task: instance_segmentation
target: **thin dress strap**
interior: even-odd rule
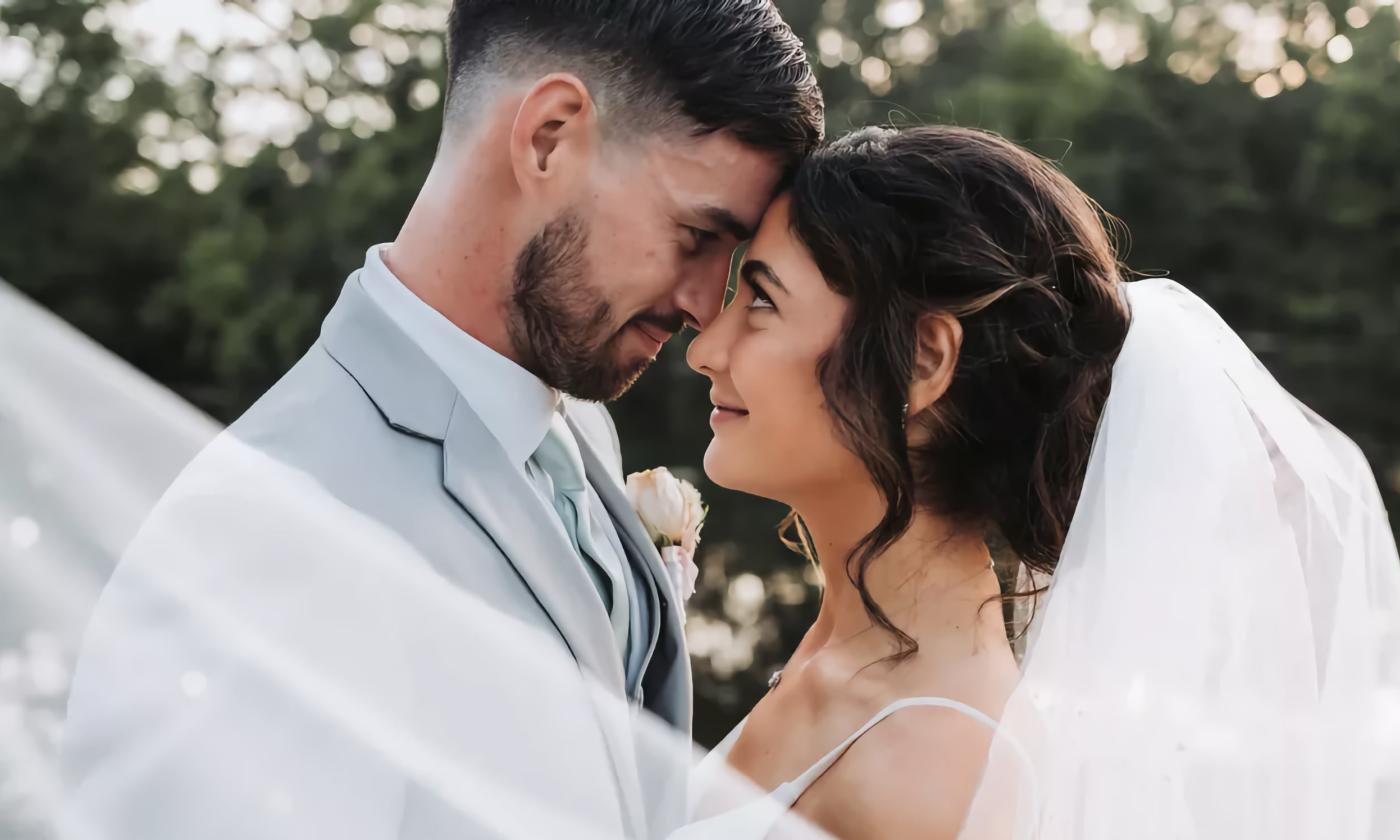
[[[870,730],[894,713],[910,707],[941,707],[962,713],[989,727],[995,733],[999,724],[983,712],[959,701],[937,697],[913,697],[895,701],[878,713],[859,729],[800,776],[776,789],[772,795],[790,807],[849,750],[852,745]]]

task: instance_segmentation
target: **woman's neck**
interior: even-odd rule
[[[917,510],[907,531],[879,553],[866,572],[865,590],[891,621],[919,644],[921,650],[938,648],[940,639],[966,636],[968,631],[989,620],[1000,623],[999,603],[988,604],[1001,593],[985,541],[980,533],[970,533],[943,516]],[[898,650],[896,640],[872,620],[845,566],[859,542],[879,521],[886,507],[872,487],[868,492],[858,490],[799,508],[822,569],[825,584],[820,613],[793,659],[806,658],[824,650],[845,648],[858,657],[867,651],[874,661]]]

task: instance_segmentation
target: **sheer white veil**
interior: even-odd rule
[[[252,840],[397,837],[403,780],[435,804],[417,811],[441,822],[412,830],[413,837],[614,838],[627,833],[618,806],[620,784],[598,728],[599,716],[630,716],[640,773],[685,760],[690,744],[665,723],[625,706],[589,679],[555,642],[438,576],[403,537],[342,503],[304,473],[269,458],[7,286],[0,284],[0,805],[0,835],[10,840],[155,840],[174,836],[171,826],[207,825],[201,837]],[[216,476],[171,499],[165,490],[195,454],[218,462]]]
[[[984,777],[961,836],[967,840],[1304,840],[1376,840],[1400,836],[1400,559],[1374,478],[1355,444],[1287,394],[1209,306],[1175,282],[1155,278],[1125,285],[1133,321],[1114,374],[1079,502],[1060,561],[1030,626],[1021,680],[1005,709]]]
[[[87,617],[106,577],[152,505],[183,466],[218,431],[216,423],[0,281],[0,830],[8,838],[50,837],[58,793],[56,752],[72,661]]]

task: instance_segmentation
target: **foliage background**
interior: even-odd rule
[[[1128,263],[1144,272],[1170,273],[1214,303],[1290,390],[1353,436],[1369,456],[1394,512],[1400,497],[1400,20],[1393,1],[1187,3],[1176,0],[782,0],[778,5],[807,41],[827,96],[831,136],[870,122],[937,121],[992,128],[1054,160],[1133,231]],[[392,240],[431,162],[438,135],[445,0],[210,0],[220,24],[182,37],[151,37],[138,21],[183,14],[199,1],[0,0],[0,276],[216,418],[233,420],[304,352],[345,278],[372,244]],[[713,510],[700,561],[705,570],[690,627],[697,671],[697,738],[713,744],[755,699],[815,611],[814,576],[773,535],[782,510],[705,485]],[[708,435],[706,389],[675,346],[615,409],[630,470],[670,463],[695,480]]]

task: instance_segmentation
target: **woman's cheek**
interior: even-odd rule
[[[794,357],[789,348],[765,345],[762,334],[753,336],[748,347],[738,348],[731,367],[736,387],[750,409],[753,437],[762,444],[762,451],[755,453],[755,460],[771,467],[782,464],[784,472],[790,472],[799,464],[820,427],[822,398],[814,374],[815,360],[808,364],[806,358]]]

